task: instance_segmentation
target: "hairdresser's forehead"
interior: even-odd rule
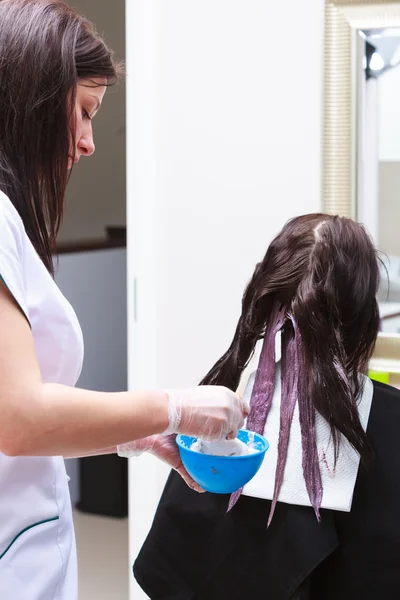
[[[78,81],[78,88],[82,89],[91,90],[97,90],[104,95],[106,89],[107,83],[107,79],[104,77],[95,77],[91,78],[80,78]]]
[[[81,79],[78,81],[77,92],[77,96],[78,100],[87,100],[95,102],[99,106],[101,105],[106,89],[106,83],[107,83],[105,78],[94,78],[90,79]]]

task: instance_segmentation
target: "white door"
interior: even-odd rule
[[[194,386],[229,346],[240,312],[242,291],[268,244],[288,218],[321,209],[320,188],[322,96],[323,0],[309,0],[268,3],[263,0],[167,0],[126,0],[127,80],[128,333],[129,343],[128,370],[130,388]],[[150,456],[130,460],[130,563],[135,559],[148,531],[168,471]],[[131,599],[140,600],[147,598],[132,579]]]

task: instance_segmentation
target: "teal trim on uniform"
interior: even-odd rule
[[[25,528],[17,534],[8,546],[0,556],[0,560],[2,559],[19,537],[29,530],[43,524],[53,522],[59,520],[59,516],[57,516],[52,518],[35,523]]]

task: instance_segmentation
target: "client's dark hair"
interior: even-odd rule
[[[322,484],[315,435],[315,415],[317,411],[330,424],[336,462],[342,434],[360,455],[365,465],[372,459],[372,450],[359,418],[357,403],[362,391],[362,381],[358,373],[365,373],[374,348],[379,328],[379,312],[376,298],[379,282],[378,254],[363,226],[347,218],[322,214],[312,214],[291,219],[270,245],[262,262],[258,264],[243,297],[242,310],[234,338],[228,350],[200,383],[225,385],[233,390],[237,389],[242,371],[251,357],[257,341],[264,336],[264,342],[251,400],[248,428],[263,434],[275,384],[275,335],[282,330],[282,377],[281,424],[274,494],[270,517],[271,521],[283,478],[294,406],[298,402],[303,454],[303,471],[309,498],[318,518],[322,497]]]

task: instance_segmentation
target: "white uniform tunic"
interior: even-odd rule
[[[9,457],[0,453],[0,600],[77,600],[77,562],[68,479],[62,457]],[[18,213],[8,198],[0,191],[0,275],[26,316],[31,326],[43,382],[64,384],[74,386],[80,374],[83,357],[83,344],[82,333],[75,313],[54,282],[30,242]]]

